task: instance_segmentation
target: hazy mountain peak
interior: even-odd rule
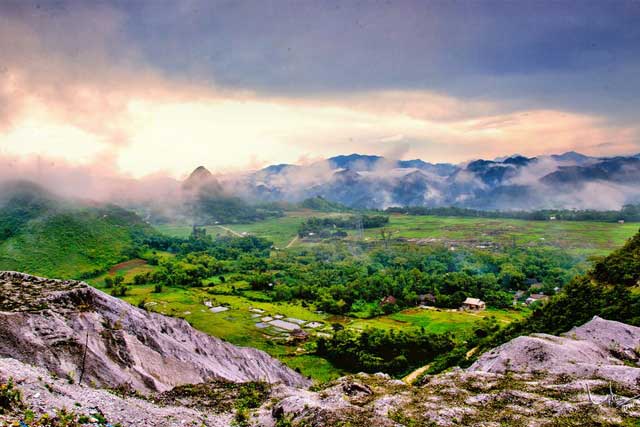
[[[375,155],[365,155],[355,153],[348,155],[341,155],[332,157],[327,160],[333,169],[351,169],[359,171],[372,169],[379,161],[384,159],[383,157]]]
[[[569,161],[577,163],[582,163],[591,159],[591,157],[585,155],[575,151],[570,151],[557,155],[551,155],[551,158],[558,161]]]
[[[206,167],[202,166],[198,166],[189,176],[183,183],[183,189],[192,189],[200,186],[213,178],[212,174]]]

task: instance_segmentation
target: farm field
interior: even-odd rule
[[[526,220],[425,216],[416,216],[393,214],[386,229],[390,231],[393,239],[405,239],[422,244],[445,244],[471,246],[488,246],[492,245],[507,246],[518,245],[559,247],[574,255],[603,255],[623,245],[625,241],[637,232],[640,227],[640,223],[627,223],[623,224],[585,221],[530,221]],[[297,234],[298,227],[307,216],[341,215],[321,213],[310,211],[288,212],[284,217],[248,224],[225,225],[224,227],[239,234],[247,233],[273,240],[275,247],[284,247],[293,241]],[[191,233],[191,226],[164,225],[156,228],[167,235],[185,237]],[[371,241],[381,239],[379,227],[364,230],[365,239]],[[212,235],[230,233],[217,226],[207,226],[207,232]],[[293,245],[306,244],[306,240],[295,240]],[[349,230],[349,238],[353,238],[353,232]]]
[[[276,247],[282,248],[292,242],[297,235],[299,225],[307,218],[311,216],[321,217],[332,216],[339,216],[340,214],[311,211],[312,210],[301,210],[299,211],[288,212],[285,216],[252,223],[242,224],[226,224],[218,226],[214,225],[204,227],[209,235],[234,235],[246,233],[265,238],[272,241]],[[161,232],[168,235],[176,237],[188,237],[192,231],[192,227],[183,225],[159,225],[155,227]]]
[[[505,246],[509,246],[514,244],[531,246],[546,245],[562,248],[573,254],[596,255],[605,254],[623,245],[625,241],[638,231],[640,223],[627,223],[623,224],[585,221],[531,221],[523,220],[425,216],[391,215],[388,229],[392,230],[394,238],[417,239],[428,239],[434,242],[455,243],[478,245],[489,243]],[[365,230],[365,238],[375,239],[379,238],[379,229]]]

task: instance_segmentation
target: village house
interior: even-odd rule
[[[463,303],[461,308],[464,310],[468,310],[479,311],[484,310],[486,307],[486,303],[481,300],[477,298],[473,298],[467,297]]]
[[[548,300],[550,298],[546,295],[542,294],[532,294],[525,300],[525,304],[530,305],[537,302],[541,301],[543,302]]]

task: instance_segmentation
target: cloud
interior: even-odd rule
[[[40,10],[32,4],[19,2],[1,4],[0,32],[0,153],[13,156],[53,158],[88,168],[107,157],[113,172],[137,178],[160,171],[180,178],[202,163],[218,173],[232,173],[265,165],[356,152],[439,161],[456,162],[478,157],[493,157],[515,152],[531,155],[575,149],[595,154],[614,154],[638,151],[638,126],[612,122],[605,116],[552,109],[521,108],[486,97],[453,96],[441,91],[412,88],[353,87],[344,91],[322,91],[307,94],[259,90],[253,85],[221,85],[215,82],[226,73],[219,70],[205,78],[192,80],[193,73],[170,70],[149,58],[149,39],[130,27],[139,19],[148,24],[136,11],[122,9],[118,3],[44,5]],[[203,4],[197,2],[176,12],[189,23]],[[391,24],[383,14],[371,12],[362,22]],[[158,11],[154,3],[144,3],[139,14],[150,8],[163,15],[162,22],[175,18],[166,10]],[[170,60],[185,40],[177,36],[167,48]],[[234,54],[250,56],[257,53],[242,43]],[[317,40],[325,31],[319,26],[306,36]],[[397,20],[406,15],[396,10],[392,17]],[[320,51],[335,49],[330,44],[319,46]],[[239,5],[245,13],[250,5]],[[199,54],[200,50],[188,50],[189,54]],[[302,12],[312,14],[314,7]],[[169,35],[157,34],[160,40]]]

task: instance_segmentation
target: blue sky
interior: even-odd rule
[[[175,156],[148,157],[144,173],[165,170],[177,174],[199,158],[221,168],[248,168],[271,162],[295,161],[354,151],[452,161],[519,152],[535,154],[573,149],[601,155],[640,151],[637,126],[640,95],[640,1],[623,1],[129,1],[73,2],[1,1],[0,78],[5,78],[4,93],[0,90],[0,143],[10,155],[27,156],[37,154],[58,157],[74,162],[106,157],[128,172],[155,144],[170,152],[172,143],[185,145],[185,160],[175,163]],[[26,126],[42,126],[43,141],[31,142],[35,133],[23,132]],[[63,150],[53,148],[63,140],[75,141]],[[21,109],[6,105],[20,96]],[[156,118],[157,126],[149,130],[148,119]],[[171,113],[180,118],[172,126]]]

